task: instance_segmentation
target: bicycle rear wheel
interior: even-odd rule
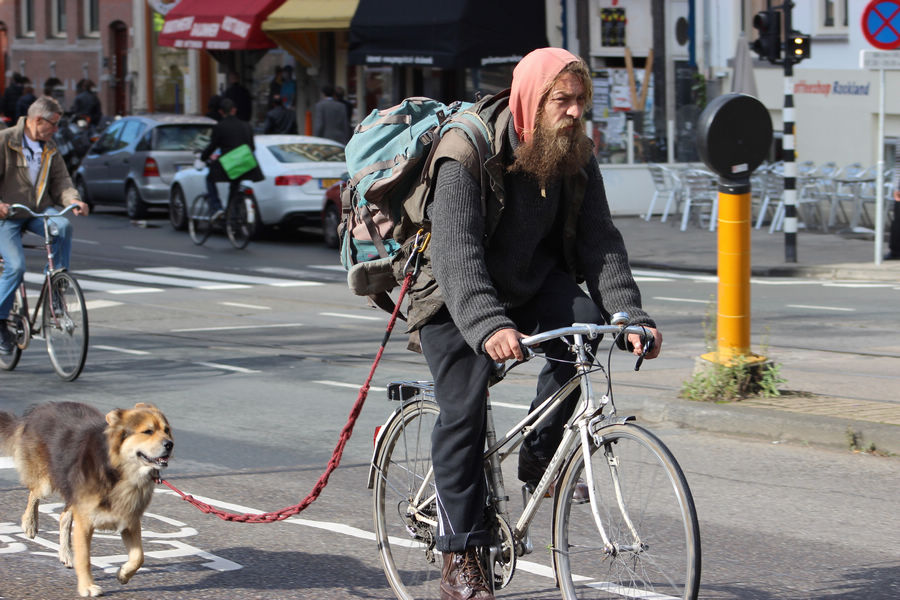
[[[376,540],[386,576],[398,599],[403,600],[430,600],[440,597],[441,555],[435,548],[435,538],[437,534],[437,515],[431,453],[431,436],[439,411],[434,401],[418,400],[406,404],[387,426],[380,455],[375,458],[374,513]]]
[[[633,423],[600,428],[600,446],[591,445],[591,462],[599,516],[611,546],[605,547],[595,523],[590,503],[575,504],[572,497],[579,478],[585,477],[583,452],[580,445],[563,473],[554,507],[552,538],[554,564],[563,597],[569,599],[656,598],[692,600],[698,596],[701,562],[699,528],[694,503],[684,475],[671,453],[655,435]]]
[[[203,245],[210,235],[212,225],[211,216],[206,194],[200,194],[192,201],[188,216],[188,228],[190,236],[193,242],[198,245]]]
[[[0,326],[7,327],[13,337],[15,344],[10,354],[4,354],[0,353],[0,369],[9,371],[14,369],[17,365],[21,357],[22,347],[27,344],[30,334],[28,319],[25,313],[23,300],[21,296],[21,288],[17,288],[14,297],[13,305],[8,316],[7,320],[0,322]]]
[[[75,278],[67,272],[62,271],[52,274],[50,281],[50,293],[44,296],[42,329],[52,365],[60,377],[67,381],[72,381],[80,375],[85,363],[88,346],[88,317],[83,294]]]
[[[248,219],[249,215],[247,207],[248,202],[252,204],[252,200],[245,199],[243,193],[237,192],[230,199],[227,205],[226,224],[226,233],[233,246],[237,249],[242,249],[246,247],[252,234],[252,226]]]

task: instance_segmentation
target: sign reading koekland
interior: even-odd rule
[[[884,69],[893,70],[900,69],[900,51],[886,51],[860,50],[860,68],[874,70]]]
[[[861,21],[862,32],[871,45],[883,50],[891,50],[900,48],[900,0],[872,0],[863,11]]]

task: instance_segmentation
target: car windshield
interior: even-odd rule
[[[291,144],[280,144],[268,146],[268,149],[277,160],[282,163],[315,162],[345,162],[345,157],[344,150],[342,146],[317,143],[295,143]]]
[[[156,127],[155,136],[154,150],[169,151],[202,151],[210,141],[212,126],[201,124],[185,124],[181,125],[168,125]]]

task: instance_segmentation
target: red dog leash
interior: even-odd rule
[[[239,514],[222,511],[183,492],[166,480],[158,479],[157,482],[165,485],[204,513],[211,514],[223,520],[247,523],[269,523],[284,520],[301,512],[316,500],[324,489],[332,472],[339,465],[346,443],[351,437],[353,428],[362,409],[376,369],[397,319],[402,301],[414,276],[418,270],[418,258],[414,270],[408,270],[401,287],[398,299],[387,326],[386,332],[364,385],[360,389],[358,397],[340,434],[339,439],[329,463],[309,494],[299,503],[277,511],[259,514],[244,513]],[[428,243],[427,235],[425,241],[415,249],[413,256],[419,257]]]

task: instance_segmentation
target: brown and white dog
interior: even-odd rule
[[[0,448],[12,457],[22,482],[30,491],[26,508],[22,518],[22,528],[30,539],[38,532],[38,508],[40,500],[55,492],[63,497],[65,506],[60,518],[59,558],[66,566],[75,568],[79,593],[82,597],[103,595],[102,589],[95,584],[91,573],[90,546],[94,530],[112,530],[120,533],[129,557],[116,574],[120,583],[127,583],[144,562],[141,535],[141,518],[151,500],[160,468],[167,467],[174,445],[169,425],[161,410],[151,404],[139,403],[132,409],[115,409],[104,416],[92,406],[68,401],[34,406],[19,419],[8,413],[0,411]]]

